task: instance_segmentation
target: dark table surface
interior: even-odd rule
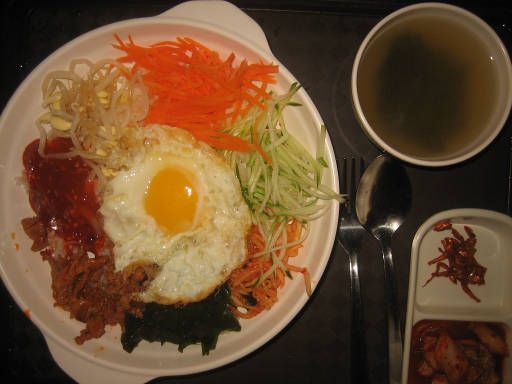
[[[360,156],[369,162],[380,152],[367,139],[360,129],[352,113],[349,82],[352,63],[358,46],[372,26],[385,15],[409,2],[385,1],[232,1],[258,22],[264,31],[274,54],[303,85],[316,105],[329,130],[338,162],[344,157]],[[349,381],[350,351],[350,295],[347,258],[341,247],[335,247],[324,276],[306,308],[274,339],[248,356],[223,368],[196,375],[154,380],[163,383],[259,383],[263,382],[300,383],[333,383]],[[119,20],[156,15],[180,2],[172,1],[44,1],[11,1],[2,2],[1,23],[4,52],[2,59],[0,102],[1,109],[19,84],[41,60],[72,38],[98,27]],[[401,308],[405,313],[411,243],[418,226],[434,213],[451,208],[483,208],[509,213],[509,182],[512,123],[510,117],[502,132],[487,149],[477,156],[459,165],[435,170],[406,165],[413,187],[412,206],[405,223],[392,239]],[[52,360],[42,335],[17,306],[2,285],[0,289],[1,314],[7,325],[0,338],[2,351],[7,358],[2,365],[2,377],[6,382],[55,383],[72,381]],[[385,331],[386,327],[383,267],[377,243],[368,235],[359,259],[362,284],[369,372],[372,383],[385,383],[387,350]],[[468,1],[455,3],[477,14],[491,25],[502,39],[510,52],[512,40],[512,9],[508,1]]]

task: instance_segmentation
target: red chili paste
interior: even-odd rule
[[[91,168],[81,157],[61,158],[42,157],[38,152],[38,139],[27,146],[22,156],[29,193],[29,199],[36,216],[22,220],[25,231],[34,242],[32,249],[40,252],[44,260],[48,261],[51,267],[53,297],[56,305],[70,312],[71,317],[87,324],[75,341],[80,344],[89,339],[99,337],[105,332],[105,325],[123,324],[125,311],[129,310],[136,315],[140,313],[141,304],[132,300],[132,295],[142,289],[148,277],[143,266],[134,267],[130,271],[116,272],[115,268],[112,243],[102,228],[102,217],[98,211],[100,204],[96,191],[96,180]],[[67,153],[73,145],[69,139],[57,138],[46,143],[45,154]]]

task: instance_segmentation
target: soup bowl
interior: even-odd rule
[[[363,130],[370,140],[384,151],[404,161],[415,165],[433,167],[447,166],[467,160],[481,151],[493,141],[506,122],[512,103],[512,69],[509,55],[505,46],[493,29],[480,18],[466,10],[452,5],[436,3],[421,3],[402,8],[388,15],[372,28],[359,47],[353,65],[351,81],[353,106],[355,114]]]

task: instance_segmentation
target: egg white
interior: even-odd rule
[[[223,158],[207,145],[197,141],[188,132],[175,128],[154,125],[146,128],[145,137],[130,168],[120,172],[107,183],[100,211],[104,217],[104,229],[114,243],[115,268],[120,271],[134,263],[149,263],[158,265],[158,273],[138,298],[145,302],[156,302],[164,304],[185,303],[201,300],[214,291],[216,287],[226,281],[232,271],[243,263],[246,257],[246,234],[251,223],[250,213],[241,193],[239,184],[233,172]],[[153,177],[167,167],[178,168],[194,179],[198,195],[198,201],[194,223],[190,229],[173,235],[158,225],[155,219],[146,212],[144,204],[147,189]]]

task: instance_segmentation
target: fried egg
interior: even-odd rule
[[[156,266],[157,273],[138,298],[145,302],[157,302],[163,304],[185,303],[198,301],[206,297],[228,278],[231,272],[246,260],[246,234],[251,223],[249,210],[242,196],[239,184],[232,170],[222,157],[206,144],[195,140],[193,136],[184,130],[163,126],[146,126],[140,148],[128,169],[119,172],[107,182],[100,211],[104,218],[104,229],[114,243],[115,268],[120,271],[128,267],[142,263]]]

